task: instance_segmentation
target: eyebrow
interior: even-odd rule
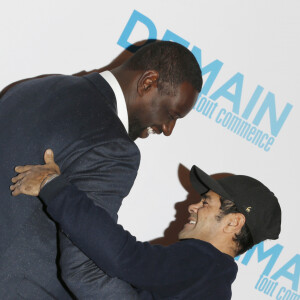
[[[201,196],[203,197],[202,198],[207,200],[211,200],[211,196],[206,194],[205,194]]]

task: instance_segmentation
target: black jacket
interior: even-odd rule
[[[116,113],[116,101],[113,91],[104,79],[97,73],[81,77],[65,76],[60,75],[27,81],[19,84],[8,90],[0,99],[0,195],[0,299],[70,299],[70,294],[61,282],[58,262],[64,271],[64,260],[72,253],[77,268],[82,267],[77,273],[93,277],[86,284],[92,284],[100,278],[99,271],[88,259],[63,236],[58,234],[55,223],[49,217],[38,199],[33,200],[24,195],[12,197],[9,190],[10,180],[15,175],[14,166],[19,165],[43,163],[43,153],[48,148],[52,148],[57,162],[70,181],[88,194],[95,204],[104,207],[115,220],[123,198],[127,195],[135,179],[140,159],[139,150],[130,139]],[[76,284],[69,287],[77,294],[79,278],[73,278]],[[58,251],[61,246],[62,255],[59,262]],[[68,282],[68,274],[63,274]],[[68,285],[74,284],[71,280]]]

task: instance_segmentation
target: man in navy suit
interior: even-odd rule
[[[143,47],[125,63],[109,72],[99,74],[94,73],[81,77],[56,75],[22,82],[8,90],[0,99],[0,125],[2,129],[0,133],[0,163],[2,170],[0,177],[0,190],[2,197],[0,204],[0,299],[70,299],[74,297],[81,299],[133,299],[137,296],[131,286],[122,281],[108,277],[63,234],[58,232],[55,224],[47,214],[38,199],[34,201],[23,195],[18,198],[12,198],[8,189],[13,172],[13,165],[38,164],[42,162],[41,152],[50,147],[55,151],[57,161],[69,181],[85,192],[96,205],[104,208],[115,221],[123,198],[128,194],[135,179],[140,159],[139,151],[133,141],[138,137],[145,138],[151,133],[163,133],[167,136],[171,134],[177,120],[183,117],[191,110],[201,89],[202,83],[201,72],[196,60],[189,50],[178,44],[170,42],[156,42]],[[73,273],[63,273],[65,264],[72,264]]]

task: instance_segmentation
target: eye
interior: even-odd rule
[[[203,205],[208,205],[208,202],[205,200],[203,200]]]
[[[168,112],[169,118],[170,120],[174,120],[176,118],[172,117],[174,116],[172,115],[169,113]]]

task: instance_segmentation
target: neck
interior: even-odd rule
[[[214,243],[211,243],[212,245],[220,251],[234,258],[236,255],[235,249],[235,245],[230,245]]]
[[[206,238],[201,238],[201,240],[205,241],[211,244],[217,249],[221,252],[222,252],[231,256],[234,258],[236,255],[236,244],[232,239],[232,237],[224,236],[218,237],[220,236],[214,236],[216,237],[204,239]]]
[[[131,115],[131,111],[132,103],[136,97],[136,88],[133,87],[137,86],[138,75],[141,72],[129,70],[125,69],[122,65],[120,66],[115,68],[111,70],[112,74],[115,76],[118,81],[123,92],[126,103],[128,113],[129,117]]]

